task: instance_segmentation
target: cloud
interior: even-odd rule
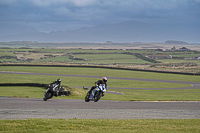
[[[80,7],[89,6],[94,4],[98,1],[96,0],[69,0],[77,6]]]
[[[78,7],[83,7],[88,6],[93,4],[98,0],[31,0],[30,2],[38,6],[49,7],[49,6],[58,5],[68,4],[72,4]]]
[[[162,20],[163,22],[170,21],[178,20],[183,21],[200,21],[200,0],[138,0],[0,0],[0,22],[17,22],[21,21],[24,22],[53,23],[57,22],[60,23],[65,22],[70,24],[75,23],[79,25],[83,22],[83,25],[94,25],[102,23],[115,23],[128,20],[144,20],[155,21]]]

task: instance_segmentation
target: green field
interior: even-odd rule
[[[200,89],[186,89],[182,90],[178,88],[183,87],[188,87],[191,85],[183,84],[157,82],[140,81],[130,80],[108,79],[108,87],[135,88],[176,88],[178,89],[172,90],[174,89],[166,90],[151,90],[139,89],[135,90],[125,89],[121,90],[117,89],[108,89],[108,91],[114,91],[122,93],[123,95],[109,94],[108,92],[101,100],[111,100],[134,101],[183,101],[181,100],[190,101],[200,101],[199,97]],[[158,79],[168,80],[187,81],[199,82],[199,76],[189,75],[168,74],[164,74],[148,72],[131,71],[123,70],[116,70],[97,68],[91,68],[69,67],[35,67],[27,66],[29,67],[21,66],[1,66],[0,71],[25,72],[39,73],[56,74],[84,75],[95,76],[125,77],[131,78]],[[48,84],[58,78],[62,78],[62,85],[67,86],[71,86],[72,95],[68,97],[58,97],[56,98],[84,99],[86,92],[81,87],[85,86],[89,87],[93,86],[96,81],[100,79],[96,78],[76,77],[56,76],[35,75],[17,74],[6,74],[0,73],[0,83],[37,83]],[[33,87],[0,87],[1,92],[1,96],[31,97],[38,98],[43,98],[44,88],[39,88],[37,89]],[[73,88],[73,86],[79,86],[80,88]],[[33,90],[37,92],[32,93]],[[8,91],[2,91],[6,89]]]
[[[107,65],[121,65],[125,66],[136,65],[149,65],[155,63],[154,61],[158,61],[162,63],[166,63],[167,62],[172,63],[189,62],[193,62],[199,64],[200,64],[199,60],[194,60],[174,59],[153,59],[149,60],[148,58],[145,58],[149,55],[167,55],[169,54],[173,56],[171,57],[197,57],[199,56],[199,52],[195,51],[183,52],[161,52],[159,53],[154,50],[148,49],[136,49],[128,50],[130,49],[123,50],[109,49],[111,50],[101,49],[96,49],[98,50],[90,49],[67,49],[39,48],[0,48],[1,53],[0,56],[0,62],[2,62],[7,63],[5,62],[14,63],[43,63],[52,62],[56,63],[81,64],[94,64],[98,65],[102,64]],[[10,59],[11,56],[15,58]],[[140,54],[139,55],[141,56],[134,56],[136,55]],[[81,60],[76,60],[78,59],[83,59]]]
[[[178,63],[189,62],[193,62],[199,64],[200,64],[200,60],[185,60],[171,59],[164,59],[160,60],[157,60],[165,63]]]
[[[155,79],[169,80],[184,81],[200,82],[199,76],[189,75],[176,74],[164,73],[146,72],[140,71],[122,70],[111,69],[95,68],[76,67],[42,67],[26,66],[28,67],[20,66],[0,66],[0,71],[4,71],[23,72],[41,73],[58,74],[62,74],[79,75],[83,75],[100,76],[119,77],[136,78]]]
[[[134,132],[141,133],[175,133],[199,133],[200,131],[200,125],[199,127],[200,120],[198,119],[186,119],[174,120],[166,119],[160,120],[154,119],[150,120],[105,120],[97,119],[99,120],[94,119],[90,120],[82,119],[27,119],[23,120],[0,120],[0,132],[5,133],[9,132],[34,133],[42,132],[47,133],[65,133],[63,132],[72,133],[94,133],[92,132],[99,133],[136,133]]]

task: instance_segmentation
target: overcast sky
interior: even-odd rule
[[[68,30],[80,28],[85,26],[90,27],[97,25],[111,23],[109,24],[133,20],[151,23],[157,23],[161,24],[166,23],[180,23],[200,24],[200,0],[0,0],[0,27],[4,23],[13,23],[24,24],[35,27],[40,31],[47,32],[61,30]]]

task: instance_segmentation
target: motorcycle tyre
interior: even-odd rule
[[[95,93],[94,98],[94,102],[100,101],[98,100],[102,97],[102,93],[98,91],[98,92]]]
[[[48,92],[44,95],[46,96],[42,99],[45,101],[47,101],[47,99],[49,99],[53,97],[51,93]]]
[[[89,102],[90,101],[89,96],[89,94],[87,94],[85,98],[85,102]]]

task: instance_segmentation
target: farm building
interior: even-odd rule
[[[168,52],[185,52],[190,51],[192,50],[185,47],[181,47],[183,48],[176,49],[175,46],[173,48],[165,50]]]

